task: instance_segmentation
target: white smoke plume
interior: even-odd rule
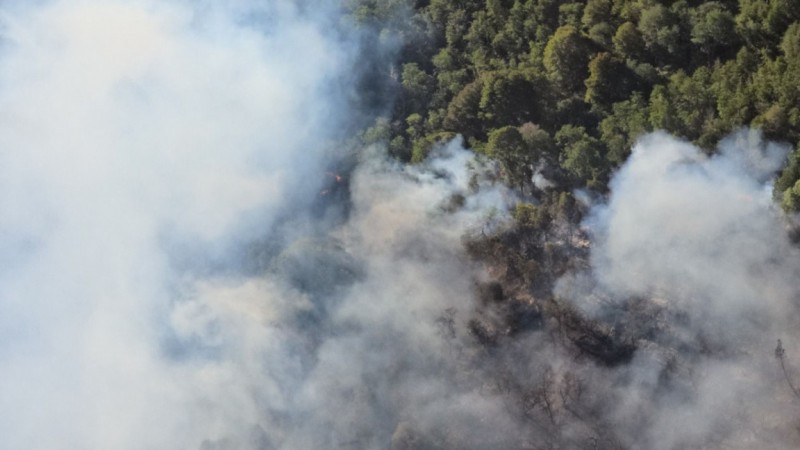
[[[327,142],[346,121],[346,94],[333,88],[349,80],[356,43],[328,28],[326,8],[316,8],[314,16],[285,1],[255,8],[245,1],[222,6],[192,2],[88,1],[6,2],[0,7],[3,40],[0,50],[0,268],[0,447],[20,449],[104,449],[198,448],[204,439],[240,434],[261,419],[263,398],[280,399],[279,389],[257,374],[265,366],[260,347],[280,341],[280,329],[234,328],[240,320],[263,321],[270,317],[270,299],[293,310],[308,307],[301,294],[280,291],[265,279],[221,286],[193,278],[215,262],[237,259],[230,249],[262,236],[287,207],[299,211],[314,201],[324,180]],[[278,375],[292,378],[291,367],[285,364]]]
[[[561,289],[571,285],[574,304],[594,317],[610,317],[633,305],[628,299],[639,298],[657,306],[660,313],[641,317],[639,323],[617,323],[624,328],[648,327],[655,331],[640,341],[632,362],[616,371],[620,388],[610,413],[620,429],[628,429],[627,443],[637,448],[794,448],[799,441],[793,423],[795,402],[773,355],[777,339],[792,342],[786,358],[796,364],[800,355],[797,345],[800,253],[790,242],[781,213],[772,201],[770,180],[783,163],[788,148],[763,141],[757,131],[742,130],[723,140],[714,156],[707,156],[696,147],[660,132],[645,136],[637,143],[629,160],[612,179],[610,201],[594,208],[586,224],[595,237],[591,260],[593,284],[585,276],[562,281]],[[675,374],[685,385],[664,382],[666,373]],[[598,293],[607,302],[597,302]]]
[[[3,47],[0,56],[0,223],[0,447],[19,449],[234,449],[385,448],[394,441],[413,441],[421,431],[459,448],[487,448],[519,434],[509,431],[517,425],[493,395],[483,395],[476,379],[452,386],[455,348],[444,339],[439,315],[452,307],[451,319],[470,307],[474,269],[461,252],[461,237],[468,228],[501,219],[509,193],[470,176],[467,165],[480,165],[455,141],[425,167],[402,169],[367,151],[355,173],[329,174],[330,148],[354,114],[346,87],[354,84],[359,38],[337,29],[337,11],[281,1],[257,7],[252,3],[59,0],[31,4],[11,2],[1,7]],[[342,202],[342,195],[352,198],[349,221],[325,223],[328,205]],[[463,321],[451,320],[450,329],[463,327]]]

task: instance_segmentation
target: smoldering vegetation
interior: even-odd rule
[[[256,324],[236,323],[219,329],[281,329],[282,337],[258,351],[270,369],[258,371],[261,383],[275,384],[285,401],[264,397],[264,415],[253,423],[261,440],[209,439],[202,448],[655,448],[791,448],[797,443],[795,382],[797,350],[790,346],[797,327],[796,287],[799,254],[788,238],[785,218],[774,205],[767,182],[785,157],[785,148],[762,141],[758,132],[740,131],[722,142],[716,156],[709,157],[690,144],[662,134],[647,135],[634,149],[632,158],[614,178],[608,201],[572,206],[584,211],[581,225],[557,214],[544,226],[516,226],[508,208],[522,199],[497,182],[496,166],[461,149],[459,140],[435,151],[431,159],[419,166],[398,166],[366,151],[348,180],[352,203],[349,218],[322,237],[294,242],[259,279],[282,298],[270,300],[270,317]],[[222,297],[218,280],[194,307]],[[287,367],[287,355],[294,355],[293,378],[280,378],[273,371]],[[776,339],[785,343],[776,361]],[[212,316],[230,314],[218,308]]]
[[[86,1],[5,4],[1,9],[0,100],[0,447],[20,449],[183,448],[209,450],[311,449],[794,448],[799,444],[796,386],[800,381],[797,311],[798,249],[788,239],[787,218],[773,205],[769,185],[787,151],[750,130],[732,134],[710,158],[690,144],[659,133],[641,138],[627,163],[613,177],[607,198],[578,193],[550,201],[547,182],[524,194],[503,186],[500,166],[465,149],[460,138],[436,147],[421,164],[404,165],[388,158],[380,145],[362,148],[345,139],[382,101],[360,97],[357,89],[374,82],[372,94],[383,92],[374,64],[389,60],[396,47],[391,41],[365,43],[370,31],[353,31],[338,10],[283,1],[266,4]]]

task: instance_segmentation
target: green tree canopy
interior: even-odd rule
[[[566,92],[578,93],[583,91],[583,82],[588,74],[588,62],[592,51],[588,39],[582,36],[574,26],[566,25],[559,28],[549,40],[545,48],[544,57],[544,65],[550,78],[558,88]]]
[[[489,138],[486,148],[487,154],[495,158],[502,164],[506,176],[510,184],[514,186],[520,186],[529,181],[532,174],[532,166],[538,158],[537,153],[527,145],[521,134],[516,127],[511,126],[507,126],[502,128],[494,130],[489,133]]]

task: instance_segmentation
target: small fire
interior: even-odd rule
[[[342,182],[344,178],[340,175],[336,173],[332,172],[325,172],[326,175],[333,177],[335,181],[337,184]],[[331,193],[331,189],[327,189],[320,191],[319,195],[324,197],[325,196],[329,195]]]

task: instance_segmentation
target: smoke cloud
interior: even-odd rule
[[[714,156],[707,156],[691,144],[658,132],[644,137],[637,143],[627,164],[613,177],[609,202],[594,207],[585,224],[594,237],[590,275],[565,277],[560,286],[562,295],[572,296],[574,304],[592,317],[616,323],[620,335],[629,332],[638,339],[633,360],[613,376],[622,384],[610,411],[621,430],[632,433],[623,440],[635,447],[660,449],[683,448],[791,448],[797,445],[797,434],[793,430],[793,399],[773,355],[777,338],[792,339],[791,361],[797,361],[798,355],[794,337],[798,318],[800,254],[788,239],[786,225],[772,199],[770,180],[784,161],[788,148],[763,141],[757,131],[742,130],[723,140]],[[651,314],[640,314],[638,323],[619,321],[633,308],[654,308]]]
[[[204,440],[251,433],[263,415],[262,401],[280,402],[283,388],[259,370],[274,370],[274,379],[293,378],[291,353],[277,369],[268,365],[261,348],[282,341],[281,330],[254,326],[237,329],[240,322],[278,321],[283,312],[311,308],[302,293],[279,289],[269,280],[219,281],[208,278],[225,267],[234,272],[246,244],[265,238],[283,213],[306,210],[317,200],[330,150],[328,143],[347,124],[348,93],[333,89],[350,81],[357,40],[337,33],[324,7],[309,13],[286,1],[256,8],[246,1],[223,6],[186,2],[116,1],[56,1],[48,2],[5,2],[0,11],[3,44],[0,55],[0,247],[2,256],[0,306],[0,431],[2,448],[198,448]]]
[[[429,439],[463,448],[492,446],[517,425],[492,395],[484,395],[477,377],[452,385],[459,371],[456,346],[443,337],[463,328],[461,317],[471,302],[475,269],[462,254],[461,238],[466,230],[501,222],[511,193],[472,173],[483,165],[454,141],[424,166],[404,169],[386,161],[378,149],[364,151],[355,172],[331,173],[334,161],[348,156],[333,147],[358,113],[346,88],[358,80],[359,37],[337,28],[337,11],[282,2],[256,7],[245,1],[219,6],[205,3],[88,1],[4,5],[0,82],[0,252],[2,256],[0,306],[0,447],[23,449],[143,449],[162,448],[239,449],[378,448]]]
[[[770,195],[770,180],[784,160],[786,148],[763,142],[757,132],[743,130],[722,141],[714,157],[660,132],[644,137],[612,181],[608,201],[593,205],[583,225],[594,246],[584,268],[563,276],[549,297],[532,286],[498,286],[499,268],[470,260],[463,245],[471,238],[494,239],[508,231],[515,194],[497,182],[492,164],[464,149],[461,139],[437,147],[425,163],[406,167],[386,159],[381,148],[350,150],[340,144],[366,112],[356,109],[352,89],[359,83],[359,61],[386,56],[369,54],[335,8],[280,1],[262,5],[251,2],[59,1],[5,3],[0,9],[0,433],[0,447],[18,449],[175,449],[236,450],[335,448],[796,448],[796,402],[773,355],[777,338],[784,339],[786,371],[792,375],[800,356],[796,341],[799,258]],[[612,361],[586,355],[605,346],[624,355]]]

